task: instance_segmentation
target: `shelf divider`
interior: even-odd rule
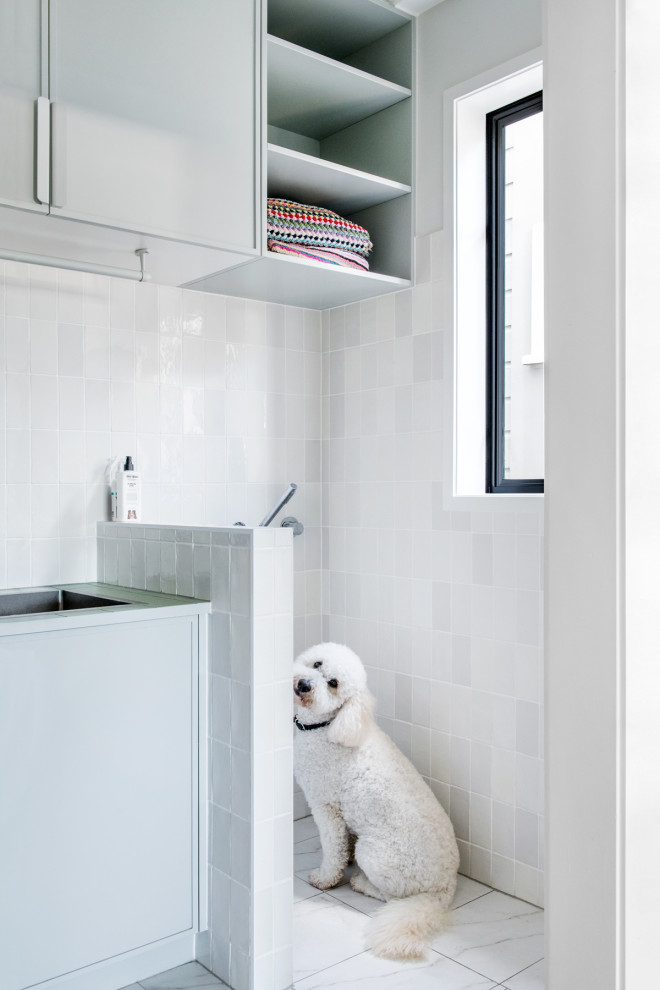
[[[409,89],[269,35],[267,43],[268,77],[268,120],[270,124],[314,138],[319,140],[377,112],[412,96]]]
[[[268,144],[268,195],[290,199],[307,204],[326,207],[342,215],[347,215],[388,200],[410,193],[411,186],[351,168],[272,144]]]
[[[186,287],[269,302],[315,309],[331,308],[407,288],[412,284],[408,280],[375,273],[335,267],[318,262],[284,257],[269,252],[260,258],[190,284]]]

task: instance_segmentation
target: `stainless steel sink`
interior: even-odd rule
[[[121,599],[109,598],[103,596],[54,588],[41,590],[0,593],[0,616],[26,615],[47,612],[129,605],[134,603]]]

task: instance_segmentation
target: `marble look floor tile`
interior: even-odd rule
[[[541,961],[522,971],[506,981],[506,990],[545,990],[545,964],[543,959]]]
[[[349,883],[344,884],[326,891],[329,895],[337,899],[343,903],[369,916],[373,916],[376,913],[383,907],[385,902],[376,899],[357,892],[353,890]]]
[[[366,916],[341,903],[327,894],[320,895],[294,904],[294,949],[293,953],[294,983],[364,951],[364,934],[368,920]]]
[[[320,839],[316,835],[300,841],[294,844],[294,873],[305,880],[308,873],[319,866],[322,858]]]
[[[311,817],[294,822],[294,872],[301,877],[318,866],[321,860],[321,846],[318,830]],[[466,877],[459,875],[453,906],[455,908],[486,893],[490,892],[492,888]],[[296,832],[296,826],[300,827],[300,831]]]
[[[338,990],[392,990],[468,990],[495,990],[496,984],[450,959],[430,951],[428,960],[418,963],[396,963],[380,959],[366,952],[305,978],[293,981],[295,990],[314,990],[322,988],[334,988]]]
[[[303,840],[294,845],[294,875],[306,882],[310,872],[320,865],[322,858],[321,844],[317,836]],[[343,878],[337,886],[348,883],[350,877],[357,869],[356,864],[351,864],[345,869]]]
[[[122,988],[122,990],[142,990],[142,989],[138,983],[134,983],[129,986]]]
[[[299,852],[321,852],[321,841],[318,833],[315,834],[309,835],[294,842],[294,851]]]
[[[380,910],[384,902],[357,892],[352,889],[348,883],[326,891],[332,896],[367,915],[372,916]],[[456,893],[452,906],[455,909],[490,892],[492,888],[467,878],[459,876]]]
[[[492,891],[492,888],[459,874],[458,879],[456,892],[452,904],[452,908],[455,909]]]
[[[318,836],[318,828],[312,816],[308,816],[308,817],[300,819],[294,821],[294,843],[299,842],[311,837]]]
[[[207,988],[224,988],[225,984],[197,962],[190,962],[144,980],[139,981],[139,986],[145,990],[207,990]]]
[[[305,900],[318,895],[322,892],[304,880],[297,876],[294,876],[293,893],[294,902]]]
[[[434,949],[500,984],[543,958],[543,910],[496,891],[491,892],[467,903],[453,911],[450,927],[431,941]]]

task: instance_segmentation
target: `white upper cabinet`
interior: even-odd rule
[[[141,270],[135,253],[147,249],[147,276],[165,284],[183,284],[230,266],[260,251],[261,243],[261,114],[261,0],[0,0],[0,257],[87,269],[138,278]]]
[[[51,213],[213,247],[254,250],[258,246],[255,192],[255,144],[257,12],[255,0],[117,0],[50,0],[50,96],[52,103],[52,180]]]
[[[47,204],[40,204],[35,197],[36,187],[35,163],[37,155],[36,111],[38,98],[47,95],[47,74],[42,72],[42,5],[40,0],[21,0],[17,2],[4,2],[0,2],[0,204],[47,212]]]

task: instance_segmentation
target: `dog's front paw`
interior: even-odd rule
[[[332,874],[326,872],[319,868],[311,872],[308,876],[308,882],[315,887],[322,890],[330,889],[338,884],[344,874],[342,870]]]

